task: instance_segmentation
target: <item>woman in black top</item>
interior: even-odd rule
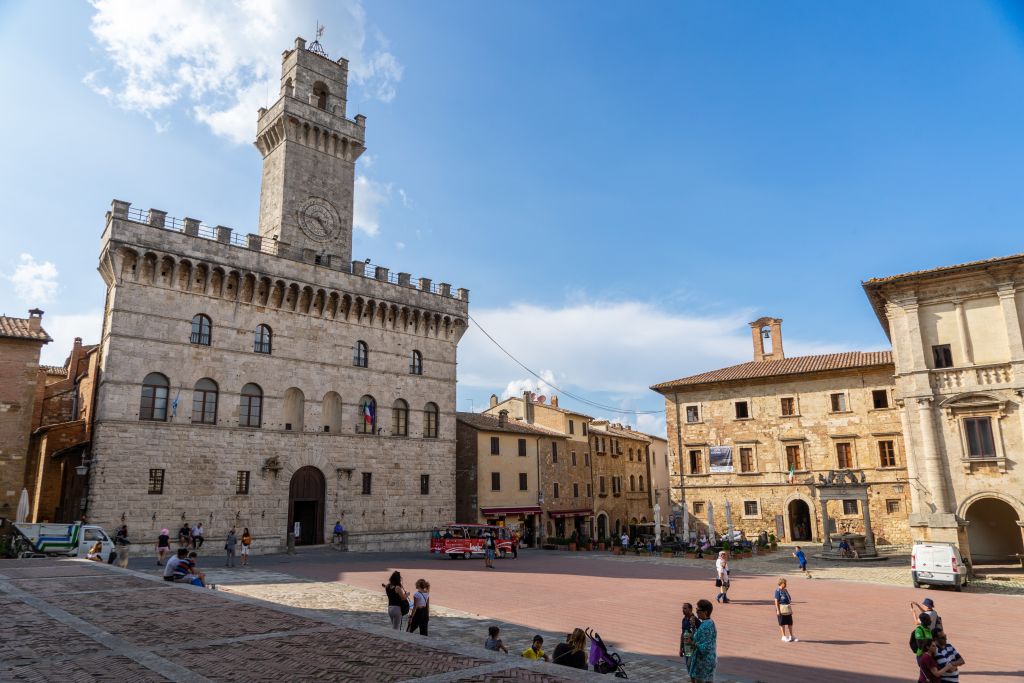
[[[384,586],[388,601],[388,613],[393,629],[400,629],[403,615],[409,611],[408,595],[402,585],[402,578],[399,572],[395,570],[389,578],[389,583]]]
[[[586,634],[582,629],[576,628],[572,633],[567,635],[565,642],[560,643],[556,646],[552,660],[555,663],[583,670],[587,670],[587,658],[585,650],[586,644]]]

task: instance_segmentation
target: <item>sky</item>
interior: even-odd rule
[[[481,410],[490,394],[570,392],[601,405],[587,406],[560,394],[561,405],[664,433],[664,402],[650,384],[751,360],[749,322],[763,315],[782,317],[786,355],[887,348],[888,343],[859,285],[866,278],[1022,252],[1024,122],[1024,9],[1019,2],[930,3],[688,2],[297,2],[290,0],[37,2],[0,0],[0,40],[9,53],[0,65],[0,128],[6,132],[0,168],[0,313],[24,317],[32,306],[45,309],[44,326],[56,340],[43,350],[43,363],[62,364],[75,335],[97,342],[105,288],[96,268],[104,215],[114,197],[246,233],[256,231],[261,159],[253,144],[257,108],[269,104],[278,87],[281,52],[322,24],[326,51],[350,59],[349,113],[367,116],[367,151],[358,162],[353,257],[470,289],[471,317],[543,381],[510,360],[473,325],[459,345],[458,409]]]

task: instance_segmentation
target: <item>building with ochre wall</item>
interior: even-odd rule
[[[281,85],[275,104],[259,111],[256,147],[264,158],[258,231],[241,235],[226,226],[209,227],[193,217],[178,221],[157,210],[140,211],[115,199],[103,230],[99,268],[107,289],[87,502],[89,519],[110,528],[124,520],[140,539],[155,538],[160,529],[201,522],[213,538],[233,527],[248,527],[255,537],[254,552],[279,550],[298,522],[298,544],[323,543],[336,519],[346,524],[351,549],[424,549],[431,528],[455,517],[455,402],[456,348],[468,320],[468,291],[351,259],[354,164],[364,149],[365,117],[346,118],[347,61],[328,59],[319,44],[299,40],[283,55]]]

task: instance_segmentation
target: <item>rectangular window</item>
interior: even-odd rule
[[[524,491],[528,490],[528,473],[519,473],[519,490]]]
[[[490,455],[500,455],[500,442],[499,437],[494,436],[490,438]]]
[[[491,472],[491,491],[500,491],[501,487],[500,474],[499,472]]]
[[[149,473],[148,494],[163,494],[164,482],[165,469],[150,469]]]
[[[236,495],[249,495],[250,479],[250,471],[237,471],[236,478]]]
[[[785,397],[780,399],[781,411],[781,416],[792,416],[796,414],[795,399],[791,397]]]
[[[969,457],[976,458],[995,457],[994,441],[990,417],[963,418],[964,429],[966,433]]]
[[[786,464],[787,470],[802,470],[803,466],[801,454],[801,446],[797,444],[785,446],[787,462]]]
[[[581,426],[582,426],[582,435],[587,437],[588,433],[588,424],[584,422]]]
[[[569,434],[571,435],[575,434],[575,425],[574,420],[570,419],[569,422]]]
[[[579,495],[579,487],[578,483],[573,483],[573,497],[578,499]]]
[[[577,456],[575,451],[571,451],[571,463],[573,467],[577,466]]]
[[[743,500],[744,510],[744,516],[760,516],[759,507],[759,502],[755,500]]]
[[[850,443],[844,443],[836,443],[837,463],[838,468],[843,469],[849,469],[853,467],[852,448]]]
[[[598,489],[600,495],[606,495],[606,481],[604,476],[600,476],[598,482],[599,486]]]
[[[889,407],[888,391],[884,389],[872,390],[872,397],[873,407],[876,409],[885,409]]]
[[[941,345],[936,345],[932,346],[934,366],[937,369],[953,367],[953,361],[951,352],[951,348],[949,344],[945,344]]]
[[[736,401],[735,404],[735,413],[736,419],[748,419],[750,416],[749,410],[749,406],[747,401]]]
[[[362,495],[372,495],[372,473],[368,472],[362,472]]]
[[[832,412],[846,412],[847,406],[846,395],[843,393],[834,393],[830,395],[831,409]]]
[[[755,472],[753,457],[753,448],[747,447],[742,447],[739,449],[740,463],[740,472]]]
[[[844,515],[855,515],[859,514],[859,509],[858,500],[843,500],[843,511]]]
[[[587,482],[586,487],[586,493],[587,497],[592,497],[593,493],[592,492],[592,484]]]
[[[686,406],[686,423],[695,423],[699,422],[699,406]]]
[[[559,485],[556,481],[554,484],[553,482],[553,493],[552,497],[555,499],[559,498]]]
[[[901,507],[901,501],[897,499],[886,500],[886,510],[888,514],[896,514],[900,513]]]
[[[629,461],[633,461],[633,450],[634,449],[630,448],[628,450],[628,457]]]
[[[703,459],[701,450],[691,450],[687,453],[689,454],[690,474],[698,474],[702,472],[702,463]]]
[[[896,467],[897,465],[894,441],[888,440],[878,441],[878,448],[881,467]]]
[[[552,464],[557,464],[558,460],[558,455],[557,442],[552,442],[551,447]]]
[[[585,452],[584,457],[584,463],[586,467],[590,467],[591,465],[590,454],[589,452]]]
[[[527,444],[526,439],[518,439],[518,455],[521,457],[526,457],[527,453]]]
[[[694,501],[692,504],[693,514],[698,515],[703,514],[705,510],[705,503],[700,501]]]
[[[422,474],[420,478],[420,491],[421,495],[429,495],[430,487],[430,475],[426,474]]]

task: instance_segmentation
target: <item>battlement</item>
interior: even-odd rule
[[[264,239],[260,235],[251,233],[242,235],[225,226],[210,226],[195,218],[178,219],[167,215],[165,211],[151,208],[147,210],[132,207],[130,202],[114,199],[110,210],[106,215],[108,224],[113,219],[119,219],[161,230],[183,234],[199,240],[209,240],[242,250],[261,253],[334,271],[351,274],[379,282],[384,282],[468,303],[470,290],[458,287],[453,293],[451,285],[443,282],[435,283],[429,278],[422,277],[414,279],[410,273],[392,273],[389,268],[373,264],[368,260],[346,262],[324,253],[319,253],[312,249],[295,247],[279,241]]]

